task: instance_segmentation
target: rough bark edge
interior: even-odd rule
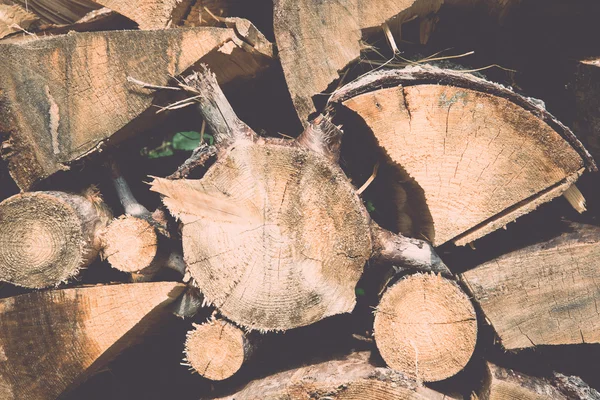
[[[412,86],[422,84],[431,84],[446,85],[473,90],[504,98],[529,112],[546,123],[574,148],[582,159],[586,168],[590,171],[598,171],[597,166],[591,155],[568,127],[563,124],[545,109],[545,105],[539,100],[523,96],[500,84],[488,81],[471,74],[455,70],[443,69],[428,65],[411,66],[403,69],[379,71],[365,74],[357,80],[342,87],[333,94],[328,101],[328,108],[330,103],[342,103],[351,98],[367,92],[398,86]]]
[[[585,167],[570,175],[561,181],[542,191],[508,208],[449,241],[461,247],[501,228],[536,209],[540,206],[560,196],[574,184],[584,171]]]

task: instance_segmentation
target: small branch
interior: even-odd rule
[[[193,169],[203,166],[208,160],[215,156],[217,152],[214,146],[201,145],[193,151],[192,155],[177,169],[177,171],[167,177],[169,179],[177,179],[186,178],[190,174]]]
[[[198,108],[207,125],[213,134],[217,144],[245,137],[252,139],[257,135],[251,128],[238,118],[219,85],[216,78],[215,74],[209,71],[206,65],[202,64],[200,72],[192,74],[186,78],[184,83],[179,86],[200,96],[196,100],[198,103]]]
[[[359,195],[363,193],[374,180],[376,178],[380,164],[377,162],[374,167],[372,175],[368,178],[366,182],[357,190],[357,194]]]
[[[448,268],[436,253],[430,243],[421,240],[410,238],[395,234],[380,227],[372,222],[371,230],[374,244],[373,246],[374,250],[372,258],[377,261],[394,263],[398,263],[402,267],[418,270],[418,271],[439,273],[445,276],[453,276]]]
[[[134,78],[128,75],[127,80],[127,81],[143,87],[144,88],[155,90],[163,90],[161,89],[169,90],[173,90],[178,91],[182,90],[182,89],[178,87],[160,86],[147,83]]]
[[[126,214],[141,218],[147,219],[152,216],[148,209],[138,202],[133,195],[128,184],[122,175],[115,161],[110,159],[109,166],[113,185],[116,191],[121,204],[123,207]]]
[[[337,163],[339,159],[340,148],[343,131],[337,126],[333,124],[328,116],[320,115],[312,120],[304,131],[296,140],[299,145],[325,156],[333,162]]]

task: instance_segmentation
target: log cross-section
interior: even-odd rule
[[[418,66],[405,69],[371,73],[338,90],[330,102],[339,103],[358,115],[371,130],[382,151],[403,175],[412,196],[421,196],[426,209],[410,217],[426,226],[426,235],[437,246],[449,241],[463,245],[502,227],[566,191],[587,167],[592,170],[596,168],[593,160],[568,128],[563,125],[538,104],[503,87],[466,73],[427,66]]]

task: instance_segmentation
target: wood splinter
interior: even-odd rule
[[[200,180],[155,178],[151,184],[153,190],[163,195],[163,201],[172,214],[183,223],[182,233],[184,258],[192,277],[209,303],[214,304],[225,317],[243,327],[265,331],[289,329],[314,323],[328,316],[351,311],[355,304],[355,287],[369,259],[397,262],[414,269],[428,271],[448,271],[429,243],[392,234],[381,229],[372,221],[359,196],[337,163],[342,132],[326,116],[317,117],[297,140],[260,137],[237,116],[221,90],[213,74],[205,68],[185,80],[185,87],[197,97],[198,107],[215,139],[216,160]]]
[[[384,360],[390,368],[404,373],[419,381],[429,382],[442,380],[452,376],[461,371],[469,361],[475,348],[477,337],[477,322],[474,308],[470,300],[455,282],[432,274],[415,274],[402,279],[385,291],[377,308],[374,324],[374,335],[376,344]]]
[[[18,194],[0,202],[0,281],[28,288],[44,288],[58,285],[77,275],[81,269],[89,265],[97,256],[102,246],[100,234],[112,217],[111,212],[94,189],[89,189],[82,195],[53,191],[43,191]]]
[[[233,324],[224,320],[212,319],[202,324],[193,324],[194,329],[187,333],[184,353],[185,357],[183,365],[187,365],[200,375],[210,380],[219,381],[226,379],[234,375],[250,357],[253,351],[253,345],[244,331]]]

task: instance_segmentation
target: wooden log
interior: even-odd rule
[[[429,225],[424,233],[436,246],[451,241],[459,245],[464,245],[502,227],[566,191],[587,168],[595,171],[596,167],[590,156],[568,128],[563,125],[536,103],[501,86],[459,71],[444,70],[428,66],[417,66],[404,69],[371,73],[338,90],[330,102],[340,104],[356,113],[372,131],[378,144],[409,182],[404,186],[411,196],[421,196],[426,207],[409,216],[420,225]]]
[[[251,382],[238,392],[232,395],[220,398],[217,400],[246,400],[263,399],[267,400],[284,399],[319,399],[358,400],[393,399],[398,400],[419,399],[440,400],[454,398],[422,386],[401,373],[385,368],[377,367],[369,363],[369,352],[361,352],[348,355],[340,359],[309,365],[279,373]]]
[[[600,96],[598,96],[598,90],[600,90],[600,58],[594,58],[583,60],[578,63],[571,86],[574,97],[574,104],[576,112],[575,118],[573,124],[573,129],[577,136],[586,146],[595,159],[600,159],[600,113],[598,109],[600,106]]]
[[[409,267],[428,270],[447,269],[428,243],[398,236],[376,227],[355,190],[334,160],[337,147],[331,143],[342,138],[338,128],[324,117],[315,120],[312,127],[297,140],[261,138],[239,119],[225,98],[212,73],[205,71],[187,81],[187,87],[199,97],[199,107],[208,127],[215,136],[217,160],[200,180],[155,178],[150,189],[164,195],[163,202],[174,216],[181,220],[184,257],[192,277],[207,300],[218,308],[223,316],[243,327],[260,330],[284,330],[310,324],[332,315],[351,311],[355,304],[355,288],[366,261],[373,257],[383,260],[404,260]]]
[[[109,138],[114,143],[132,134],[139,125],[134,120],[150,107],[152,100],[151,92],[129,81],[128,77],[164,86],[170,78],[192,67],[201,57],[215,69],[224,83],[242,74],[252,73],[268,59],[242,40],[233,28],[192,28],[158,31],[119,31],[72,34],[41,39],[20,44],[0,44],[0,69],[6,72],[0,75],[0,94],[3,105],[0,109],[0,130],[11,135],[3,156],[8,162],[10,172],[21,189],[29,189],[36,183],[58,171],[68,169],[71,162],[82,158],[101,147]],[[239,61],[244,61],[243,67],[232,68],[227,64],[235,64]]]
[[[180,23],[191,4],[192,0],[96,0],[95,2],[115,11],[137,23],[140,29],[161,29],[166,28],[172,25],[176,25]]]
[[[469,361],[474,350],[477,339],[477,323],[475,311],[468,297],[454,282],[432,274],[415,274],[402,279],[384,292],[375,314],[374,331],[375,342],[384,360],[389,367],[410,376],[418,381],[439,381],[452,376],[461,371]]]
[[[185,286],[174,282],[106,285],[30,293],[0,300],[0,398],[8,400],[19,399],[43,400],[54,399],[78,385],[100,369],[141,336],[163,315],[164,308],[182,292]]]
[[[361,45],[360,41],[364,31],[368,28],[379,28],[385,22],[392,19],[398,29],[402,22],[437,11],[444,0],[424,0],[382,1],[372,2],[366,5],[357,0],[346,0],[334,3],[326,2],[316,2],[309,0],[276,0],[274,4],[274,32],[281,62],[292,99],[301,122],[306,125],[310,114],[316,112],[312,97],[326,90],[332,82],[339,78],[339,72],[360,56]]]
[[[555,373],[553,379],[529,376],[513,370],[500,367],[491,363],[487,363],[487,371],[485,380],[482,389],[476,398],[480,400],[497,400],[510,399],[533,400],[587,400],[600,399],[600,393],[591,388],[577,377],[568,377],[561,374]]]
[[[38,17],[16,4],[11,5],[7,4],[2,4],[0,1],[0,39],[13,33],[29,29],[32,24],[38,21]]]
[[[184,362],[200,375],[210,380],[219,381],[229,378],[235,374],[249,358],[253,351],[253,345],[244,331],[233,324],[224,320],[212,319],[202,324],[193,324],[194,328],[187,333],[184,352],[185,356]]]
[[[56,25],[73,24],[90,12],[101,8],[101,6],[93,1],[89,0],[0,0],[0,3],[11,4],[17,4],[38,16],[44,24],[52,24]]]
[[[0,280],[28,288],[43,288],[57,285],[77,275],[80,269],[88,265],[96,258],[101,247],[100,232],[111,219],[111,214],[98,195],[90,193],[84,196],[60,192],[47,191],[18,194],[7,199],[0,203]]]
[[[503,347],[508,350],[514,350],[542,345],[589,343],[600,343],[600,321],[597,317],[600,290],[595,283],[599,280],[600,228],[588,225],[573,225],[571,231],[544,243],[536,244],[499,257],[462,274],[461,277],[480,306],[488,321],[494,328]]]

